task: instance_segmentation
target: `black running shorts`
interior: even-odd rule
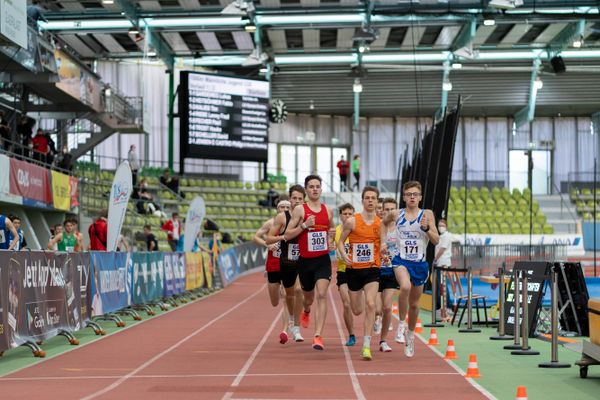
[[[298,261],[298,274],[300,279],[300,283],[303,291],[309,292],[313,290],[318,280],[325,279],[329,281],[331,280],[332,270],[331,260],[329,254],[325,254],[314,258],[306,258],[300,257]]]
[[[293,265],[285,264],[280,266],[280,271],[281,281],[283,285],[286,289],[294,286],[296,282],[298,275],[298,269],[296,264]]]
[[[274,272],[267,272],[267,276],[268,282],[272,284],[276,283],[280,283],[281,279],[280,271],[276,271]]]
[[[371,268],[362,268],[358,269],[348,268],[346,270],[346,275],[347,279],[348,287],[350,291],[358,291],[364,288],[365,285],[372,282],[379,282],[379,274],[380,276],[379,268],[373,267]]]
[[[379,292],[382,292],[387,289],[398,289],[400,288],[395,276],[393,274],[389,276],[381,276],[379,280]]]
[[[342,271],[337,271],[336,278],[336,283],[338,287],[342,285],[347,284],[347,279],[346,272]]]

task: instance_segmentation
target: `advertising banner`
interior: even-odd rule
[[[5,155],[0,154],[0,194],[10,193],[10,158]]]
[[[259,246],[252,242],[247,242],[238,246],[226,250],[220,253],[218,257],[218,265],[222,283],[224,288],[236,279],[242,274],[255,268],[264,268],[268,249],[263,246]]]
[[[162,258],[163,254],[159,252],[151,252],[149,253],[133,253],[133,288],[132,299],[134,304],[139,304],[148,303],[163,296],[163,278],[164,274]]]
[[[80,91],[81,69],[72,59],[60,50],[56,49],[54,52],[59,78],[59,82],[55,84],[57,88],[78,100],[80,99]]]
[[[132,184],[132,173],[128,161],[123,161],[116,171],[113,181],[109,200],[108,223],[107,251],[116,251],[117,245],[117,240],[120,234],[127,209],[127,205],[133,189]]]
[[[210,254],[208,253],[204,253],[203,251],[202,255],[204,276],[207,288],[212,288],[213,286],[213,267],[212,258]]]
[[[184,232],[184,252],[191,252],[193,249],[195,241],[202,227],[202,223],[206,213],[205,203],[202,197],[195,197],[192,201],[188,210],[186,218],[186,222]]]
[[[9,40],[21,47],[26,49],[28,44],[28,36],[27,12],[27,3],[23,1],[0,0],[0,34]]]
[[[91,317],[91,297],[88,295],[91,282],[91,268],[90,253],[86,252],[80,252],[78,253],[68,253],[68,260],[74,267],[79,276],[80,287],[81,307],[80,312],[82,321],[88,321]]]
[[[173,268],[175,283],[175,288],[174,290],[175,294],[179,294],[185,292],[186,280],[186,274],[185,253],[174,253],[173,262]]]
[[[52,203],[52,196],[48,170],[33,164],[11,158],[10,161],[10,193],[42,203],[40,206],[44,206]]]
[[[81,317],[80,275],[66,253],[22,252],[0,252],[0,284],[3,288],[0,292],[2,310],[0,314],[3,337],[0,341],[0,351],[18,346],[28,341],[44,340],[57,335],[60,329],[72,331],[81,329],[83,325]]]
[[[80,90],[80,100],[98,112],[103,112],[101,95],[102,87],[100,81],[96,78],[90,74],[82,71],[81,75]]]
[[[534,234],[531,238],[533,245],[558,245],[567,246],[567,255],[570,257],[584,256],[585,252],[584,243],[582,235],[570,234]],[[506,244],[529,245],[530,236],[525,234],[467,234],[467,244],[484,245],[502,245]],[[464,242],[464,235],[453,235],[454,239],[462,243]]]
[[[185,290],[191,290],[199,288],[203,286],[204,282],[204,277],[202,268],[202,257],[201,253],[195,252],[187,252],[185,256],[186,264],[186,281]]]
[[[70,176],[56,171],[51,170],[53,202],[54,208],[62,210],[69,211],[71,204]]]
[[[127,292],[127,269],[128,253],[110,252],[90,252],[92,266],[90,295],[92,299],[93,316],[101,315],[107,313],[113,312],[124,308],[128,305]]]
[[[70,187],[71,203],[71,207],[77,207],[79,206],[78,197],[79,193],[78,192],[78,184],[79,182],[77,177],[71,176],[70,177]]]

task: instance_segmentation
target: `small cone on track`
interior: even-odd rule
[[[394,315],[398,315],[399,314],[398,307],[397,303],[393,303],[392,308],[392,312]]]
[[[421,333],[423,332],[423,328],[421,322],[421,321],[418,317],[415,329],[415,333]]]
[[[447,345],[446,353],[445,354],[444,358],[445,360],[458,359],[457,355],[456,355],[454,343],[452,339],[449,339]]]
[[[476,356],[475,354],[470,354],[467,372],[464,377],[471,378],[477,378],[481,377],[479,373]]]
[[[525,386],[518,386],[517,389],[516,400],[528,400],[528,398],[526,388]]]
[[[430,345],[434,346],[439,345],[439,343],[436,330],[435,328],[431,328],[430,333],[429,342],[428,340],[428,345]]]

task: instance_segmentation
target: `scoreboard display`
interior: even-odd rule
[[[268,157],[268,133],[270,86],[268,81],[186,71],[182,71],[180,76],[179,97],[180,137],[181,161],[185,158],[198,158],[266,162]]]

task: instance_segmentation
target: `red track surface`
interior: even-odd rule
[[[344,347],[340,335],[343,331],[340,300],[332,283],[329,299],[334,301],[337,317],[331,304],[324,333],[325,351],[316,351],[311,348],[312,327],[303,331],[307,342],[279,344],[280,313],[269,305],[262,274],[254,274],[240,279],[222,292],[78,349],[1,378],[2,399],[17,399],[42,397],[50,399],[197,399],[389,399],[413,395],[420,399],[481,399],[485,397],[454,369],[425,345],[417,341],[415,358],[406,359],[402,347],[392,342],[393,352],[384,354],[376,351],[377,347],[373,345],[373,362],[361,360],[359,343],[353,348]],[[357,335],[362,333],[362,321],[355,321]]]

